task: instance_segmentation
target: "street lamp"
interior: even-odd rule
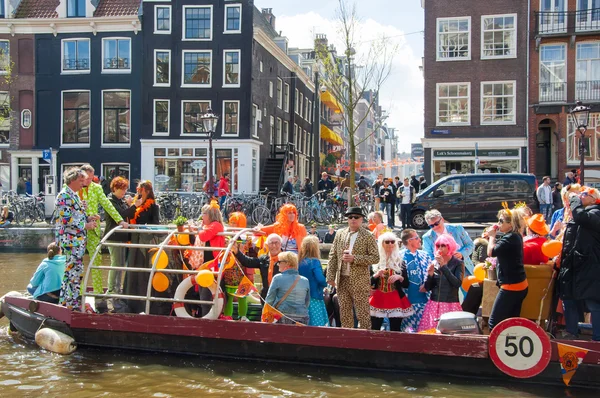
[[[208,158],[208,188],[207,193],[210,199],[214,194],[213,169],[212,171],[213,163],[213,152],[212,143],[213,135],[216,131],[216,127],[219,119],[218,115],[214,114],[211,108],[208,108],[205,114],[200,115],[199,117],[202,121],[203,130],[207,134],[209,139]],[[195,123],[195,126],[198,131],[199,123]]]
[[[580,143],[579,147],[580,153],[580,167],[579,176],[581,185],[584,185],[584,165],[586,145],[586,135],[591,107],[583,105],[581,101],[577,101],[576,106],[569,111],[572,119],[573,124],[577,130],[580,134]]]

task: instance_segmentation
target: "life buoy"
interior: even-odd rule
[[[217,287],[216,283],[208,288],[212,294],[212,299],[214,299],[216,293],[218,290],[218,299],[216,305],[213,305],[210,311],[204,316],[201,318],[208,319],[217,319],[222,312],[224,305],[225,297],[221,289]],[[194,286],[198,286],[195,279],[196,275],[193,274],[183,280],[177,287],[174,298],[178,300],[184,300],[188,290]],[[186,318],[193,318],[187,311],[185,308],[185,303],[174,303],[174,311],[176,316]]]

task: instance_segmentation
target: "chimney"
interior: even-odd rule
[[[275,23],[276,19],[273,13],[272,12],[272,8],[263,8],[262,11],[263,16],[269,23],[272,27],[274,30],[275,28]]]
[[[327,49],[328,47],[328,40],[326,34],[316,34],[315,39],[315,44],[314,42],[315,48],[315,49],[319,48],[323,49]]]

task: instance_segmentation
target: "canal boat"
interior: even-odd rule
[[[317,366],[350,367],[372,371],[410,372],[459,377],[561,385],[563,373],[578,369],[569,381],[572,387],[600,388],[600,342],[578,341],[564,341],[551,339],[533,322],[519,318],[507,319],[507,327],[497,326],[490,336],[475,334],[422,334],[262,323],[203,318],[143,314],[73,312],[61,306],[37,301],[29,297],[9,294],[1,299],[1,314],[9,319],[11,329],[32,340],[40,328],[49,327],[73,337],[79,347],[137,350],[254,361],[267,361],[311,364]],[[197,300],[178,300],[153,297],[149,288],[147,297],[143,297],[149,310],[152,301],[164,300],[168,302],[211,303]],[[182,249],[172,245],[174,232],[162,231],[168,236],[157,250],[177,250]],[[559,350],[562,346],[585,352],[577,363],[577,354],[567,356]],[[248,230],[228,231],[233,242]],[[146,272],[157,272],[158,257]],[[87,297],[107,297],[111,295],[86,292]],[[219,305],[219,295],[215,293],[212,305]],[[231,246],[224,248],[224,259],[228,256]],[[222,269],[217,274],[216,286],[220,282]],[[90,266],[86,274],[86,283],[89,276]],[[576,361],[566,363],[565,358]],[[113,295],[125,298],[130,297],[125,295]],[[100,246],[109,243],[103,240]],[[107,270],[111,267],[97,267]]]

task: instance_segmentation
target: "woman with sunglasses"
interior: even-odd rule
[[[474,248],[474,243],[462,225],[452,224],[454,225],[446,224],[441,213],[435,209],[425,212],[425,219],[430,229],[423,236],[423,249],[433,258],[435,255],[435,247],[434,243],[439,236],[446,233],[452,237],[458,246],[454,255],[460,260],[464,262],[467,274],[471,275],[473,271],[474,265],[471,258]]]
[[[427,271],[427,277],[424,286],[426,290],[431,292],[430,300],[426,305],[424,310],[422,319],[419,325],[419,332],[432,329],[437,326],[437,320],[445,313],[456,311],[463,311],[459,300],[458,291],[461,286],[464,275],[465,269],[463,261],[458,259],[455,255],[458,246],[455,240],[449,234],[443,234],[436,239],[435,244],[435,260],[429,264]]]
[[[497,285],[501,288],[495,300],[489,320],[489,326],[490,330],[505,319],[520,316],[522,303],[528,293],[528,284],[523,263],[523,241],[521,219],[517,211],[506,208],[499,211],[498,216],[498,223],[488,229],[489,242],[488,249],[488,256],[497,258]],[[503,234],[500,239],[496,240],[497,231]]]
[[[403,318],[414,314],[410,303],[402,288],[408,288],[409,284],[407,270],[403,263],[398,244],[398,237],[392,232],[385,232],[378,239],[379,256],[380,260],[378,264],[372,265],[373,276],[371,278],[371,284],[374,290],[369,300],[372,330],[380,330],[384,318],[388,318],[390,322],[390,331],[400,331]]]

